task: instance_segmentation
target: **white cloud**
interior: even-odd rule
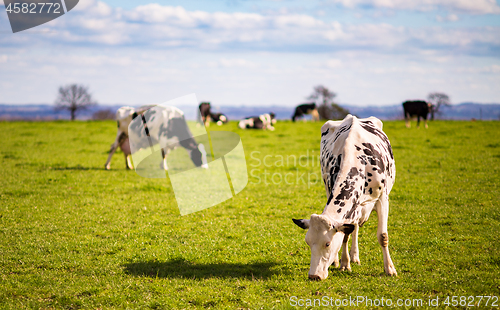
[[[69,18],[59,18],[38,29],[48,31],[29,37],[21,35],[0,37],[0,43],[6,46],[27,47],[36,44],[43,46],[71,46],[75,44],[98,48],[110,47],[171,48],[181,48],[210,51],[247,50],[276,52],[285,50],[315,53],[327,50],[335,51],[367,49],[374,53],[379,52],[397,54],[426,50],[439,50],[457,47],[456,53],[487,53],[494,54],[500,46],[499,27],[465,28],[447,28],[431,27],[411,28],[381,23],[377,24],[342,24],[337,21],[327,22],[304,14],[278,15],[271,16],[251,13],[234,13],[189,11],[181,7],[162,6],[157,4],[143,5],[130,10],[115,9],[97,1],[89,0],[82,5],[88,9],[76,12]],[[450,14],[440,19],[453,21],[458,18],[456,14]]]
[[[208,66],[213,68],[217,67],[230,68],[254,68],[259,66],[255,63],[244,59],[238,58],[223,58],[216,61],[212,61],[208,62]]]
[[[411,10],[428,11],[442,9],[456,12],[460,12],[472,14],[500,14],[500,8],[495,0],[332,0],[331,3],[337,3],[349,8],[352,8],[364,5],[368,5],[380,8]]]
[[[442,17],[444,16],[438,15],[436,16],[436,20],[439,22],[454,22],[459,20],[459,17],[455,14],[449,14],[449,15]]]

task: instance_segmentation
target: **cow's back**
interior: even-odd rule
[[[426,116],[429,112],[429,105],[427,102],[419,100],[415,100],[417,101],[406,101],[402,103],[405,114],[406,115],[417,115]]]
[[[326,207],[331,206],[336,212],[341,213],[343,207],[355,209],[357,205],[376,200],[384,192],[388,195],[394,182],[395,174],[395,167],[393,153],[388,138],[382,130],[382,122],[376,118],[359,119],[349,114],[343,121],[329,121],[322,126],[321,151],[321,161],[322,175],[328,199]]]

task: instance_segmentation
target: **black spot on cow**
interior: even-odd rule
[[[356,167],[352,167],[348,174],[348,177],[352,177],[350,178],[357,176],[358,174],[358,169]]]
[[[327,205],[330,204],[331,201],[333,197],[334,196],[330,194],[330,196],[329,196],[327,201]]]
[[[343,208],[339,208],[337,211],[337,213],[341,213],[342,209]]]
[[[329,127],[326,131],[321,134],[322,137],[328,134],[329,132]]]
[[[371,188],[369,188],[369,194],[372,195],[373,193],[373,189]]]
[[[371,182],[371,179],[366,180],[369,182]]]
[[[371,177],[372,175],[373,174],[369,172],[368,171],[367,176]]]

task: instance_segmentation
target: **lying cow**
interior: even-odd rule
[[[228,122],[228,119],[224,114],[220,113],[210,113],[210,117],[213,122],[217,123],[218,126],[220,126]]]
[[[395,179],[395,164],[391,147],[387,137],[382,130],[382,122],[374,117],[361,120],[349,114],[343,121],[328,121],[321,127],[321,147],[320,154],[322,175],[327,195],[327,201],[322,214],[313,214],[310,219],[293,220],[295,224],[304,229],[308,229],[305,239],[311,250],[311,258],[309,274],[309,279],[320,280],[327,278],[329,266],[333,263],[337,268],[339,264],[338,253],[342,245],[341,270],[351,270],[350,260],[359,264],[358,235],[358,230],[368,219],[373,210],[377,211],[378,221],[377,237],[382,249],[385,272],[389,275],[398,275],[391,259],[388,248],[388,237],[387,228],[389,205],[388,197]],[[352,247],[349,256],[347,242],[352,232]]]
[[[298,117],[302,117],[305,115],[311,114],[312,116],[312,120],[315,121],[319,121],[319,115],[315,102],[311,103],[302,104],[296,107],[294,114],[292,117],[292,121],[295,122]]]
[[[137,110],[131,107],[122,107],[116,112],[116,116],[118,127],[118,132],[115,141],[111,146],[108,158],[105,165],[105,169],[109,171],[112,156],[119,146],[125,155],[126,169],[133,169],[130,159],[131,152],[129,138],[129,126],[136,117],[140,117],[143,121],[147,123],[148,134],[154,144],[159,143],[163,146],[162,153],[163,159],[162,166],[166,171],[168,168],[166,158],[169,152],[174,149],[176,144],[179,144],[186,149],[192,161],[196,167],[208,168],[206,154],[203,144],[197,144],[192,135],[185,120],[183,112],[175,107],[149,106],[138,108]],[[134,137],[136,142],[142,137]],[[165,121],[155,121],[159,119],[167,120]],[[146,143],[143,147],[149,147]],[[160,114],[162,117],[155,117]]]
[[[271,113],[267,114],[264,114],[257,117],[248,117],[244,119],[239,122],[238,127],[242,129],[257,129],[270,130],[272,131],[276,129],[272,125],[276,123],[275,114],[271,112]]]
[[[428,128],[427,121],[427,115],[431,112],[433,107],[432,104],[428,103],[424,101],[406,101],[401,105],[403,105],[405,120],[405,124],[407,128],[410,128],[410,120],[412,116],[417,116],[417,128],[419,127],[420,121],[421,116],[424,120],[425,128]]]

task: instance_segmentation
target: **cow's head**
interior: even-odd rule
[[[299,220],[293,219],[293,222],[300,227],[304,229],[308,229],[305,239],[311,250],[311,260],[309,274],[309,278],[313,280],[322,280],[328,278],[328,269],[338,256],[339,251],[345,236],[350,234],[354,229],[354,225],[350,224],[343,224],[336,222],[325,215],[312,214],[310,220],[304,219]]]

